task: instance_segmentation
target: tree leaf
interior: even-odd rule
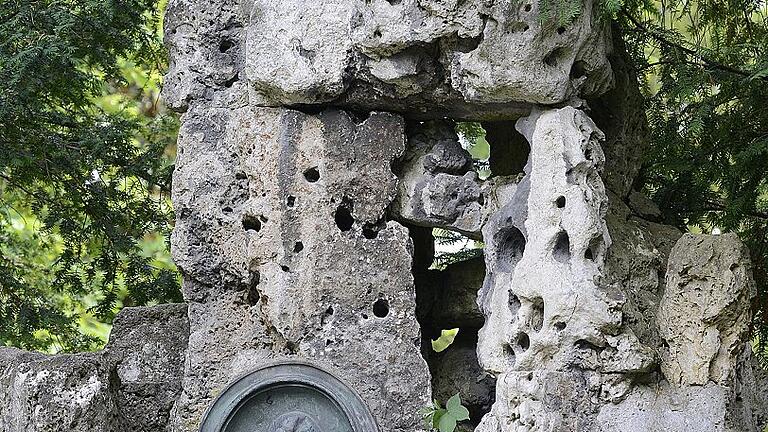
[[[439,423],[439,428],[438,428],[440,432],[454,432],[457,424],[457,421],[450,412],[446,412],[445,414],[441,416]]]
[[[454,341],[459,331],[459,328],[455,328],[453,329],[443,329],[439,338],[431,341],[432,347],[435,352],[441,352],[448,348]]]

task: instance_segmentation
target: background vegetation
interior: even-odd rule
[[[55,352],[93,349],[102,345],[112,317],[123,306],[181,300],[177,274],[168,257],[165,241],[173,219],[168,197],[177,120],[158,104],[158,85],[165,62],[159,35],[159,5],[153,0],[2,0],[0,7],[0,215],[0,344]]]
[[[178,277],[168,256],[167,237],[173,219],[168,197],[177,121],[158,101],[158,90],[165,59],[160,39],[162,2],[151,0],[0,0],[0,159],[0,344],[50,351],[93,349],[102,344],[112,317],[123,306],[180,300]],[[760,295],[755,305],[755,334],[761,343],[768,342],[768,130],[768,8],[766,0],[599,0],[602,15],[618,22],[639,75],[652,132],[652,145],[639,185],[661,206],[668,221],[686,230],[738,232],[751,248]],[[539,0],[544,21],[567,23],[579,14],[582,0]],[[476,153],[487,153],[487,145],[471,123],[462,127]],[[479,254],[478,244],[472,243],[463,256],[439,255],[439,265]],[[452,233],[441,232],[439,241],[458,241]]]

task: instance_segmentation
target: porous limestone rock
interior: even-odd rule
[[[657,320],[660,334],[667,348],[662,356],[661,367],[666,378],[675,385],[704,385],[711,381],[717,384],[726,384],[732,379],[746,344],[751,319],[750,306],[755,290],[750,271],[751,264],[745,247],[734,233],[717,236],[698,236],[686,233],[674,246],[666,277],[665,292],[660,302]]]
[[[130,430],[153,432],[166,432],[171,410],[180,390],[181,374],[187,339],[186,305],[163,305],[150,308],[125,308],[116,318],[108,346],[101,352],[54,356],[26,352],[12,348],[0,348],[0,415],[0,430],[7,432],[38,432],[55,431],[92,432],[119,432]]]
[[[661,352],[661,375],[647,385],[637,386],[626,399],[617,404],[603,406],[598,416],[601,426],[600,431],[613,432],[629,430],[665,431],[686,431],[761,432],[766,426],[764,393],[766,384],[760,381],[760,366],[752,363],[747,328],[750,318],[749,305],[754,292],[754,283],[751,278],[749,257],[743,245],[734,234],[711,236],[686,234],[679,240],[670,253],[664,291],[659,303],[656,322],[664,343]]]
[[[178,218],[172,241],[174,258],[185,277],[183,290],[189,304],[191,333],[182,395],[177,405],[174,431],[194,431],[214,397],[238,376],[271,361],[302,358],[334,372],[363,397],[384,432],[419,431],[423,426],[418,410],[430,402],[429,370],[420,353],[421,339],[415,312],[415,287],[410,269],[413,249],[406,227],[385,219],[385,210],[395,197],[397,181],[389,166],[405,149],[404,119],[397,115],[373,112],[364,120],[332,108],[314,116],[286,109],[250,107],[226,109],[193,106],[184,116],[174,181],[174,202]]]
[[[622,309],[625,299],[620,290],[606,290],[596,281],[604,268],[606,252],[612,243],[605,219],[609,201],[599,174],[603,164],[602,134],[585,114],[571,107],[534,113],[518,122],[518,128],[529,141],[531,150],[525,178],[510,201],[491,217],[483,230],[486,247],[487,277],[478,301],[486,316],[486,324],[480,332],[478,355],[483,368],[499,376],[495,405],[478,429],[484,432],[523,430],[592,430],[600,404],[622,399],[630,387],[633,375],[649,371],[653,364],[653,354],[622,321]]]
[[[397,198],[392,206],[392,212],[395,217],[420,226],[442,227],[454,230],[479,238],[480,228],[490,212],[484,205],[489,191],[488,185],[480,182],[477,173],[473,168],[473,161],[469,153],[462,148],[452,123],[447,121],[431,121],[410,125],[408,136],[408,145],[405,153],[397,162],[395,172],[399,179]]]
[[[530,111],[530,103],[559,104],[574,98],[599,95],[609,89],[613,78],[607,58],[611,44],[606,21],[599,19],[592,0],[585,1],[581,12],[572,23],[560,27],[540,20],[539,3],[534,1],[511,2],[419,0],[336,0],[319,2],[214,0],[203,5],[189,0],[174,0],[167,9],[166,40],[171,52],[171,69],[165,80],[170,84],[165,97],[175,109],[185,109],[191,99],[212,99],[228,94],[227,89],[236,87],[241,95],[248,92],[251,105],[294,106],[329,104],[368,111],[378,109],[402,112],[419,118],[438,118],[448,115],[459,118],[515,118]]]
[[[709,236],[680,235],[678,230],[643,219],[658,212],[636,193],[629,193],[628,206],[619,195],[604,189],[600,174],[603,163],[602,134],[584,113],[570,107],[534,113],[518,122],[518,128],[530,141],[531,153],[526,173],[515,194],[485,225],[487,276],[478,301],[487,318],[477,348],[482,367],[498,376],[495,405],[475,431],[492,432],[550,430],[555,431],[760,431],[764,424],[764,405],[750,360],[748,328],[750,300],[754,290],[747,251],[735,235]],[[666,279],[660,277],[668,263]]]

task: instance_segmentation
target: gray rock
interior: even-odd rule
[[[186,305],[162,305],[151,308],[126,308],[116,317],[109,345],[102,352],[67,355],[48,355],[26,352],[11,348],[0,348],[0,422],[0,430],[10,432],[38,432],[58,430],[92,432],[119,432],[127,430],[154,432],[166,431],[169,415],[180,389],[181,374],[187,340]]]
[[[513,195],[518,179],[514,177],[499,177],[489,181],[480,181],[477,174],[473,169],[473,161],[468,152],[462,148],[452,122],[444,121],[429,121],[410,125],[408,132],[408,144],[405,154],[397,161],[395,172],[398,178],[398,194],[390,209],[394,218],[419,226],[438,227],[460,232],[472,238],[480,239],[482,227],[490,215],[499,208],[500,196]]]
[[[246,92],[251,105],[298,106],[329,103],[362,110],[380,109],[402,112],[420,118],[516,118],[530,110],[530,103],[556,104],[608,91],[613,79],[607,56],[611,45],[605,21],[598,19],[592,1],[585,1],[582,12],[573,23],[562,27],[541,23],[537,2],[495,3],[479,0],[445,2],[433,0],[375,1],[339,0],[311,3],[292,0],[282,2],[221,0],[199,5],[188,0],[173,0],[169,6],[166,21],[166,40],[171,52],[171,67],[166,79],[165,98],[176,109],[185,109],[190,100],[205,98],[222,105],[236,100]]]
[[[750,305],[756,290],[751,275],[751,265],[747,250],[734,233],[717,236],[701,236],[686,234],[680,239],[672,250],[668,267],[665,290],[660,302],[657,320],[660,335],[665,341],[668,348],[663,351],[661,367],[666,378],[674,385],[706,385],[709,381],[726,386],[732,379],[746,345],[751,320]]]
[[[173,428],[177,431],[194,431],[213,398],[238,376],[268,362],[288,358],[306,359],[335,373],[363,397],[384,431],[417,431],[424,425],[417,411],[430,402],[429,370],[420,353],[421,336],[415,317],[415,287],[410,269],[413,249],[406,227],[385,219],[385,211],[396,195],[397,179],[389,167],[405,148],[404,122],[400,116],[375,112],[362,121],[342,111],[328,110],[313,116],[285,109],[257,108],[222,109],[201,107],[191,109],[185,115],[179,141],[179,153],[174,180],[174,202],[178,218],[173,237],[174,258],[185,276],[183,293],[190,304],[190,342],[182,394],[177,405]]]

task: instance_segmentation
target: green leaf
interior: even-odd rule
[[[451,413],[447,412],[440,419],[439,424],[439,428],[438,428],[440,432],[454,432],[457,424],[457,420],[453,416]]]
[[[443,417],[448,413],[448,411],[444,409],[438,409],[434,411],[432,418],[432,427],[435,428],[439,428],[439,426]]]
[[[460,397],[459,393],[458,393],[449,398],[449,399],[446,403],[446,409],[451,412],[458,408],[462,406]]]
[[[432,347],[435,352],[441,352],[448,348],[454,341],[459,331],[459,328],[455,328],[453,329],[443,329],[439,338],[431,341]]]
[[[469,419],[469,412],[467,408],[463,406],[461,402],[460,395],[457,393],[448,400],[446,404],[446,408],[456,420],[460,421]]]

